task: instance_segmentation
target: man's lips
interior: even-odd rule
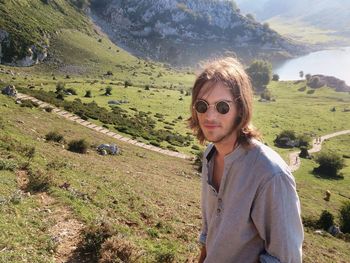
[[[209,129],[214,129],[220,127],[220,125],[216,124],[204,124],[204,128]]]

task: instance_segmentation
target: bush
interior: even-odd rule
[[[116,232],[112,227],[110,223],[106,222],[99,222],[99,223],[91,225],[88,226],[83,229],[81,234],[82,238],[82,240],[80,244],[79,243],[79,248],[82,252],[91,254],[92,258],[96,261],[100,256],[100,251],[103,243],[109,238],[116,234]]]
[[[112,87],[108,87],[110,86],[106,87],[105,92],[104,96],[105,95],[107,96],[112,95],[111,90],[112,92]]]
[[[198,151],[195,156],[194,165],[197,166],[197,171],[200,172],[201,172],[202,168],[202,162],[204,151]]]
[[[317,156],[316,161],[319,165],[319,167],[315,168],[314,171],[315,172],[319,174],[323,175],[327,177],[340,177],[338,173],[345,165],[344,159],[339,155],[335,153],[331,152],[324,152],[326,153],[322,153]]]
[[[299,150],[301,150],[299,154],[300,159],[301,158],[305,158],[309,159],[310,157],[310,155],[307,149],[307,147],[303,146],[299,148],[301,149]]]
[[[132,84],[129,80],[125,80],[127,81],[124,81],[124,87],[126,88],[133,85]]]
[[[89,147],[87,142],[83,139],[79,139],[81,140],[73,140],[69,142],[68,146],[68,150],[74,152],[83,154],[87,153],[88,147]]]
[[[49,190],[49,189],[53,184],[53,178],[52,174],[46,172],[46,173],[41,170],[39,170],[33,171],[32,169],[28,169],[27,171],[28,175],[28,181],[26,187],[26,191],[33,192],[43,192]]]
[[[100,256],[99,263],[110,263],[119,262],[128,263],[135,262],[140,255],[136,248],[131,242],[127,241],[120,237],[116,236],[111,236],[113,237],[108,238],[102,245],[100,252]]]
[[[326,210],[323,210],[318,221],[318,223],[319,227],[327,231],[333,224],[334,226],[334,217],[331,213]]]
[[[21,107],[25,107],[32,108],[40,106],[36,103],[30,100],[22,100],[21,103]]]
[[[69,93],[73,95],[77,95],[77,93],[75,89],[73,88],[69,88],[64,91],[67,93]]]
[[[339,212],[340,228],[342,232],[346,233],[350,233],[350,201],[347,201],[343,203],[342,207],[341,207]]]
[[[303,92],[306,90],[306,86],[304,86],[300,88],[299,87],[298,91]]]
[[[312,140],[310,136],[304,134],[302,135],[297,136],[297,138],[299,142],[299,147],[305,147],[309,148],[311,144]]]
[[[49,106],[45,106],[47,107],[44,107],[44,110],[47,112],[52,112],[53,108]]]
[[[272,95],[270,90],[266,89],[260,94],[261,99],[264,99],[268,101],[272,100]]]
[[[291,147],[295,146],[291,144],[291,142],[296,140],[296,135],[294,131],[292,130],[284,130],[277,135],[274,141],[275,145],[281,147]]]
[[[279,81],[279,77],[280,78],[278,74],[273,74],[272,80],[275,81]]]
[[[155,261],[158,262],[170,263],[175,261],[175,253],[174,249],[166,247],[162,247],[157,251],[156,252]]]
[[[86,91],[86,94],[84,96],[84,97],[89,98],[93,97],[92,96],[91,90]]]
[[[59,92],[64,92],[65,88],[65,83],[61,82],[58,82],[56,85],[56,94],[61,93]]]
[[[60,143],[64,142],[64,137],[60,134],[54,131],[52,131],[45,135],[45,139],[48,141],[52,141]]]

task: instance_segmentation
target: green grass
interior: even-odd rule
[[[19,1],[13,0],[7,0],[5,1],[1,1],[0,8],[0,28],[4,29],[10,34],[11,44],[11,48],[6,50],[7,56],[5,57],[16,55],[22,58],[27,52],[28,47],[34,44],[40,46],[50,44],[50,37],[61,29],[69,28],[70,29],[79,29],[87,33],[93,32],[91,29],[91,24],[84,14],[67,1],[61,0],[49,1],[51,4],[45,4],[40,0],[23,0]]]
[[[54,175],[54,185],[49,192],[57,201],[57,205],[66,206],[72,209],[76,217],[87,224],[103,219],[109,220],[117,230],[135,243],[141,249],[146,250],[146,255],[142,258],[144,262],[152,262],[156,256],[169,246],[176,247],[175,259],[182,261],[189,256],[197,253],[196,241],[200,223],[199,214],[199,179],[191,163],[175,158],[171,158],[118,142],[124,153],[120,156],[99,156],[92,147],[87,155],[71,153],[57,144],[42,141],[45,135],[51,130],[60,130],[66,140],[84,138],[91,144],[97,145],[103,142],[112,142],[112,139],[60,118],[51,113],[42,112],[38,109],[21,108],[12,101],[1,95],[0,100],[1,110],[4,114],[3,122],[4,126],[3,130],[9,137],[0,141],[4,145],[10,141],[16,140],[23,145],[29,143],[36,148],[36,154],[32,162],[35,167],[48,171],[47,165],[53,162],[57,163],[56,167],[62,167],[51,171]],[[18,233],[19,238],[28,239],[27,233],[42,231],[42,238],[50,239],[47,227],[42,229],[46,224],[28,220],[25,231]],[[29,256],[22,255],[25,249],[17,246],[2,252],[3,258],[10,258],[11,254],[28,259]],[[0,221],[6,221],[6,229],[13,229],[16,225],[16,221],[10,221],[8,215],[1,214]],[[42,239],[32,239],[33,246],[40,253]],[[69,183],[74,192],[67,191],[58,187],[65,182]],[[7,243],[1,246],[5,247],[16,242],[14,237],[6,239]],[[51,257],[50,253],[42,254],[43,262],[48,262]],[[9,178],[15,183],[15,172],[7,172]],[[25,210],[30,211],[36,207],[34,203],[29,203]],[[26,220],[27,214],[18,214],[22,221]],[[0,187],[4,193],[7,191],[4,184]],[[16,151],[10,151],[10,154],[17,155]],[[16,184],[12,183],[12,187],[16,190]],[[158,235],[149,235],[157,231]],[[1,147],[1,152],[8,152]],[[9,107],[4,107],[4,102]],[[32,199],[37,198],[33,194]]]

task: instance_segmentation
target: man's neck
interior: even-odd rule
[[[237,146],[237,136],[235,135],[227,138],[226,139],[226,140],[218,142],[219,143],[214,143],[215,147],[217,151],[217,158],[222,159],[227,155],[234,151]]]

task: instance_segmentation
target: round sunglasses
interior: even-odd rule
[[[219,112],[221,114],[227,114],[230,110],[230,103],[234,102],[232,101],[224,100],[218,101],[214,104],[208,104],[208,102],[204,100],[200,99],[201,100],[197,100],[194,105],[194,109],[195,109],[197,113],[202,113],[200,114],[206,113],[210,106],[214,106],[218,113]]]

